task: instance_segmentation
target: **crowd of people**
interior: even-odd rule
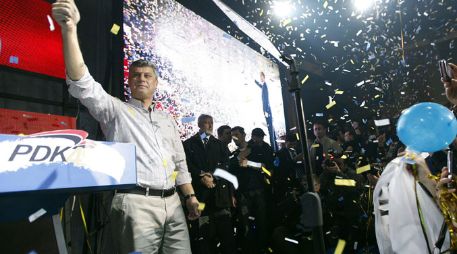
[[[222,253],[266,253],[273,251],[280,253],[301,253],[305,251],[312,251],[312,240],[311,229],[303,227],[300,217],[302,213],[299,198],[308,188],[305,174],[307,167],[303,165],[304,158],[297,139],[297,133],[289,133],[282,138],[281,149],[275,152],[264,140],[265,132],[260,128],[252,129],[251,140],[246,140],[246,132],[242,126],[231,127],[226,125],[219,127],[217,131],[218,140],[212,136],[212,116],[201,115],[198,120],[200,129],[195,135],[184,142],[187,161],[192,176],[198,200],[207,204],[200,218],[204,223],[191,224],[191,240],[194,253],[217,253],[217,245]],[[363,250],[367,253],[377,253],[372,211],[372,190],[385,164],[404,149],[396,136],[387,128],[378,131],[378,136],[370,138],[361,123],[354,121],[352,124],[331,132],[339,136],[329,136],[327,132],[328,126],[326,121],[316,121],[313,125],[314,140],[309,141],[309,152],[314,170],[314,190],[320,195],[323,209],[325,242],[328,249],[334,249],[340,239],[347,241],[347,253],[357,253]],[[217,168],[226,170],[237,177],[239,184],[238,189],[234,189],[232,184],[213,174]],[[353,185],[339,185],[334,179],[353,180]],[[235,150],[229,151],[228,144],[233,140],[236,146]],[[205,229],[203,234],[197,229],[200,227],[209,227],[211,234]],[[220,199],[225,200],[222,206],[216,205]],[[203,138],[208,136],[210,137],[207,146]],[[370,169],[358,173],[362,167]],[[205,193],[204,197],[199,195],[201,190]],[[226,193],[219,189],[227,187]]]
[[[203,235],[198,229],[202,224],[191,225],[191,244],[195,253],[280,253],[308,253],[313,251],[313,240],[312,229],[303,226],[303,208],[299,197],[308,190],[306,177],[307,165],[303,165],[304,159],[297,133],[291,132],[281,138],[280,150],[274,152],[269,144],[263,141],[265,134],[261,128],[252,129],[251,140],[246,140],[246,132],[242,126],[230,127],[226,125],[219,127],[217,131],[219,142],[212,135],[212,116],[202,115],[199,119],[200,130],[191,138],[184,142],[188,165],[193,177],[193,181],[199,201],[207,205],[200,218],[209,229]],[[379,178],[389,162],[398,157],[404,156],[406,147],[398,138],[390,121],[386,121],[380,126],[364,124],[362,120],[344,124],[333,123],[329,126],[328,121],[322,119],[314,122],[312,127],[314,139],[307,140],[308,150],[313,169],[314,191],[320,195],[324,223],[323,228],[325,245],[328,251],[333,252],[342,239],[346,244],[344,253],[379,253],[375,232],[373,200],[373,192]],[[446,153],[440,150],[425,158],[426,170],[435,175],[440,173],[447,164]],[[240,187],[236,189],[222,178],[212,175],[217,168],[224,169],[236,176]],[[223,207],[216,205],[222,192],[218,188],[228,187]],[[209,135],[218,148],[216,157],[211,145],[205,145],[204,137]],[[198,197],[201,189],[212,192],[214,196]],[[228,144],[233,140],[237,149],[229,151]],[[190,142],[201,150],[189,147]]]

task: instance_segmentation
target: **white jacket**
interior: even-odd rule
[[[415,180],[413,176],[406,170],[403,158],[396,158],[388,164],[380,177],[373,194],[376,236],[380,253],[387,254],[393,253],[406,254],[429,254],[427,246],[431,253],[440,253],[435,244],[439,236],[444,219],[438,207],[434,201],[422,188]],[[415,194],[415,186],[417,189],[418,200],[422,211],[425,223],[425,229],[429,244],[427,245],[420,221]],[[449,235],[447,232],[441,251],[447,250],[450,246],[449,239]]]

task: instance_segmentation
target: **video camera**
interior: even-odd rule
[[[336,157],[334,149],[330,148],[327,152],[328,153],[324,154],[324,159],[323,164],[327,167],[331,167],[335,166],[335,159]]]
[[[450,82],[452,79],[452,70],[448,64],[446,60],[443,59],[438,62],[439,69],[441,77],[445,82]]]
[[[384,167],[383,163],[372,163],[370,168],[372,169],[366,172],[373,175],[377,175],[377,174],[381,175],[384,168]]]

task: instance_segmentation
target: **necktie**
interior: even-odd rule
[[[207,137],[206,136],[203,140],[203,144],[206,149],[207,142],[208,144],[209,138]]]

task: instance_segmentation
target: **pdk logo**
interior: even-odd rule
[[[122,155],[115,149],[101,142],[97,142],[87,139],[87,132],[79,130],[57,130],[55,131],[43,132],[26,136],[21,136],[11,140],[0,141],[0,178],[7,173],[17,172],[25,170],[32,170],[37,173],[42,167],[49,172],[51,170],[67,170],[69,175],[73,175],[78,171],[84,170],[84,174],[98,175],[102,174],[113,179],[113,184],[119,182],[122,177],[126,162]],[[0,181],[7,179],[3,177]]]
[[[9,162],[16,161],[43,162],[61,161],[65,162],[67,161],[63,153],[71,149],[75,149],[78,147],[84,147],[86,137],[88,136],[87,132],[79,130],[57,130],[55,131],[43,132],[23,137],[16,145],[8,160]]]

